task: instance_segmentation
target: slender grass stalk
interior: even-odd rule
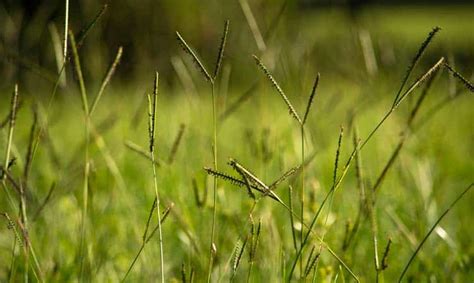
[[[158,223],[152,231],[148,234],[152,217],[152,213],[153,214],[157,204],[157,202],[156,198],[155,198],[152,205],[146,225],[144,233],[142,239],[142,243],[136,255],[132,261],[127,271],[121,281],[121,282],[125,282],[125,281],[133,268],[144,249],[146,245],[151,239],[153,237],[157,230],[159,230],[164,221],[166,220],[171,210],[174,206],[173,202],[166,208],[159,220]]]
[[[165,281],[163,242],[162,230],[160,218],[161,217],[160,208],[160,197],[158,188],[157,177],[155,162],[155,147],[156,125],[157,103],[159,74],[156,71],[155,75],[153,96],[148,95],[149,123],[148,122],[149,140],[149,153],[151,161],[151,165],[153,172],[153,176],[154,188],[156,200],[156,205],[158,224],[160,255],[161,277],[161,282],[164,283]]]
[[[289,202],[290,214],[289,212],[290,218],[290,222],[292,234],[293,244],[295,251],[298,251],[298,248],[296,238],[296,233],[294,225],[294,217],[291,211],[293,211],[293,196],[292,198],[293,193],[293,189],[291,185],[289,187]]]
[[[474,183],[472,183],[460,194],[459,195],[448,207],[439,217],[421,241],[414,252],[413,253],[402,271],[400,276],[397,282],[401,282],[413,261],[418,253],[437,226],[442,220],[449,212],[469,191],[474,185]]]
[[[113,75],[115,71],[117,66],[120,62],[122,55],[123,51],[123,47],[119,47],[115,58],[113,62],[109,68],[107,73],[103,80],[99,90],[90,108],[90,112],[89,115],[92,115],[105,89]]]
[[[83,199],[82,210],[81,238],[80,245],[80,273],[79,275],[80,281],[83,279],[85,266],[85,260],[88,259],[86,244],[87,242],[87,225],[88,209],[89,187],[89,183],[90,161],[89,157],[90,125],[89,109],[86,90],[83,77],[76,43],[74,35],[71,30],[69,32],[70,42],[73,55],[75,71],[79,82],[80,91],[85,122],[85,150],[83,174],[83,188],[82,195]]]
[[[212,78],[204,65],[192,49],[178,32],[176,32],[177,38],[179,43],[185,52],[190,55],[194,62],[205,78],[210,84],[211,89],[212,107],[213,141],[212,147],[213,151],[213,162],[214,170],[218,172],[218,158],[217,121],[217,95],[215,92],[215,80],[219,74],[219,72],[222,62],[224,56],[226,43],[229,29],[229,21],[226,21],[224,27],[223,33],[218,52],[215,66]],[[215,241],[215,230],[217,218],[217,194],[218,182],[217,177],[214,176],[213,185],[213,205],[210,247],[210,252],[208,268],[207,282],[211,282],[212,270],[215,256],[217,251]]]
[[[3,187],[9,203],[12,209],[16,208],[15,207],[14,201],[6,185],[7,173],[9,169],[11,151],[13,140],[13,136],[15,127],[17,111],[18,107],[18,84],[16,84],[13,91],[11,99],[10,109],[9,126],[8,130],[7,143],[5,151],[4,167],[1,175],[0,175]]]
[[[243,12],[249,27],[254,38],[258,48],[260,52],[264,52],[266,49],[266,45],[255,18],[247,1],[248,0],[239,0],[239,3],[241,8]]]
[[[78,35],[77,48],[81,48],[85,40],[89,34],[91,30],[95,27],[98,22],[102,17],[104,15],[108,8],[108,4],[103,4],[102,7],[97,13],[90,23],[84,28],[80,31]]]
[[[51,22],[48,26],[48,29],[50,34],[54,52],[58,74],[61,70],[61,68],[65,61],[64,51],[62,49],[63,47],[61,43],[61,39],[58,31],[55,24]],[[61,86],[64,87],[66,84],[65,76],[63,71],[63,76],[61,76],[60,81]],[[54,83],[55,81],[55,77],[52,77],[52,82]],[[67,33],[64,34],[67,35]]]
[[[332,186],[334,187],[337,181],[337,177],[339,166],[339,160],[341,149],[344,130],[342,126],[341,125],[340,129],[337,146],[334,165]],[[334,197],[334,195],[335,191],[331,191],[330,196],[329,205],[325,220],[324,221],[324,227],[326,227],[332,208]],[[322,251],[322,242],[319,247],[319,251],[318,253],[319,255]],[[324,240],[326,233],[327,230],[322,234],[321,239]],[[319,260],[316,260],[315,269],[317,270],[319,262]]]
[[[67,59],[68,44],[68,40],[69,22],[69,0],[65,0],[65,13],[64,30],[64,34],[63,53],[63,64],[65,64]]]

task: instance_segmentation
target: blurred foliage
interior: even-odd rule
[[[359,70],[364,61],[360,41],[361,34],[367,34],[374,49],[376,61],[388,72],[406,65],[420,41],[431,28],[438,25],[444,29],[442,38],[431,53],[433,60],[449,52],[462,71],[468,69],[462,65],[474,59],[474,28],[469,14],[473,6],[362,6],[350,1],[343,5],[305,6],[304,1],[284,0],[272,1],[254,0],[249,4],[267,44],[266,56],[276,64],[281,64],[285,71],[284,76],[291,75],[297,78],[319,71],[326,76],[334,76],[334,80],[360,80],[359,76],[353,76],[355,70],[362,76],[367,75]],[[140,84],[147,81],[156,69],[161,73],[162,81],[173,87],[179,84],[172,61],[180,57],[189,68],[192,63],[183,57],[176,40],[175,31],[179,31],[209,66],[214,64],[223,25],[225,18],[231,20],[230,35],[225,63],[232,78],[231,87],[249,84],[254,80],[248,74],[256,69],[250,55],[259,52],[238,0],[222,2],[218,1],[167,0],[161,1],[144,0],[139,2],[130,0],[104,1],[71,1],[69,28],[77,34],[88,26],[106,4],[106,11],[88,36],[80,53],[86,79],[89,83],[98,84],[119,46],[124,46],[124,57],[117,73],[121,84]],[[1,89],[11,88],[12,82],[19,81],[28,89],[49,86],[49,82],[37,78],[53,78],[57,72],[51,29],[53,25],[63,41],[65,0],[30,1],[5,0],[0,3],[0,59]],[[188,69],[192,76],[195,71],[192,67]]]

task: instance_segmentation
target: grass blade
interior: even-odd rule
[[[428,238],[435,229],[437,226],[441,221],[449,212],[463,197],[474,185],[474,184],[470,184],[449,206],[439,217],[436,222],[435,222],[419,244],[416,249],[411,256],[404,268],[397,282],[401,282],[413,261],[418,253],[421,249]]]
[[[77,47],[74,35],[72,31],[69,31],[69,35],[70,39],[71,47],[73,53],[74,65],[77,77],[79,84],[82,102],[83,109],[86,116],[90,115],[89,114],[89,109],[86,89],[85,87],[84,80],[83,76]]]
[[[239,3],[249,26],[258,48],[260,52],[261,52],[265,51],[266,47],[266,45],[255,18],[247,1],[248,0],[239,0]]]
[[[99,90],[90,108],[90,116],[93,113],[103,93],[111,78],[115,72],[117,66],[120,62],[122,55],[123,51],[123,47],[119,47],[116,56],[107,73],[103,80]]]

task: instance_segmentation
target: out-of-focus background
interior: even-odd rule
[[[441,26],[443,37],[436,42],[428,56],[435,58],[445,54],[457,59],[456,63],[462,71],[474,60],[474,27],[472,20],[474,5],[469,1],[351,1],[309,0],[271,1],[255,0],[248,3],[264,39],[264,46],[281,58],[288,57],[299,64],[303,63],[326,74],[348,79],[347,74],[361,68],[365,56],[374,57],[369,72],[375,72],[380,69],[404,67],[407,57],[417,49],[421,38],[434,26]],[[174,31],[179,31],[201,55],[206,62],[213,62],[224,21],[229,18],[231,27],[226,63],[232,67],[231,85],[237,87],[252,79],[245,75],[254,68],[250,54],[257,54],[259,50],[245,16],[238,1],[198,1],[188,0],[174,1],[168,0],[160,1],[144,0],[139,2],[127,0],[107,1],[84,0],[70,2],[70,29],[78,34],[84,30],[103,8],[108,5],[102,18],[91,31],[84,46],[80,51],[86,78],[101,77],[119,46],[124,46],[124,59],[117,73],[120,83],[140,82],[155,70],[159,71],[167,85],[173,87],[179,84],[174,66],[179,66],[180,49]],[[40,77],[51,79],[57,71],[54,42],[63,38],[64,20],[64,0],[28,1],[7,0],[0,3],[0,53],[1,57],[0,74],[2,78],[0,87],[5,88],[13,81],[27,83],[28,89],[35,89],[41,81]],[[362,47],[367,46],[372,54],[363,55]]]
[[[317,282],[371,282],[397,282],[408,265],[403,282],[470,282],[474,276],[474,251],[472,226],[474,133],[473,91],[474,71],[474,5],[473,1],[211,0],[113,0],[0,0],[0,282],[119,282],[127,277],[130,282],[157,282],[163,273],[167,282],[230,282],[277,282],[303,280]],[[189,54],[182,50],[176,35],[177,30],[212,74],[226,19],[231,21],[222,66],[211,88]],[[229,157],[236,159],[265,184],[282,181],[273,189],[285,205],[275,201],[254,181],[254,195],[246,190],[242,172],[229,166]],[[150,163],[147,94],[153,92],[155,72],[159,73],[154,164]],[[149,234],[159,221],[154,211],[155,183],[160,193],[161,211],[170,211],[163,223],[163,262],[156,234]],[[67,45],[67,58],[63,58],[66,2],[70,3],[67,29],[77,38],[78,58],[73,59],[70,36]],[[288,97],[286,103],[251,55],[257,55]],[[124,54],[108,84],[101,86],[120,46]],[[215,160],[222,175],[214,192],[213,176],[202,168],[214,168],[214,147],[218,153]],[[309,108],[306,123],[301,127],[288,112],[288,100],[301,118]],[[320,77],[311,108],[306,107],[317,73]],[[301,254],[302,236],[314,218],[312,231]],[[358,140],[366,141],[355,159],[351,158]],[[419,58],[415,56],[431,32],[433,36]],[[438,65],[418,81],[442,56],[449,65]],[[467,192],[453,208],[449,206],[467,188]],[[11,102],[17,83],[19,103]],[[216,225],[212,246],[212,223],[215,215]],[[210,265],[211,246],[217,248]],[[337,190],[333,191],[337,177],[341,181]],[[152,168],[156,169],[156,184]]]

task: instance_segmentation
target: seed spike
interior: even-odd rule
[[[313,100],[315,96],[318,85],[319,84],[320,74],[318,73],[317,75],[313,86],[312,91],[309,98],[303,120],[303,124],[305,124],[311,107],[312,105]]]
[[[201,71],[205,78],[207,80],[212,84],[214,83],[213,79],[209,74],[205,67],[196,54],[186,42],[180,34],[180,33],[176,31],[176,35],[179,43],[185,52],[189,54],[190,55],[200,71]]]
[[[222,62],[224,56],[224,52],[226,44],[227,37],[229,28],[229,20],[226,20],[224,27],[223,35],[222,36],[218,54],[214,72],[213,77],[214,81],[215,80],[219,72]]]
[[[267,77],[273,86],[277,91],[284,101],[288,107],[291,115],[297,120],[300,125],[304,123],[302,121],[301,119],[293,106],[279,85],[271,74],[266,67],[256,55],[252,55],[258,65]]]

